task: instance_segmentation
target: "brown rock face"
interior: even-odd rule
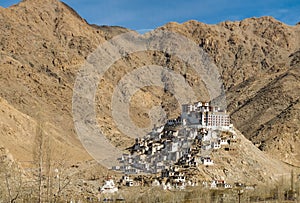
[[[6,9],[0,8],[0,87],[0,96],[8,102],[0,102],[3,112],[7,119],[0,119],[0,126],[7,126],[0,131],[0,140],[4,138],[9,131],[15,137],[25,136],[34,133],[34,129],[27,129],[25,123],[35,124],[37,120],[47,123],[49,127],[44,130],[49,133],[53,132],[56,141],[72,155],[74,160],[83,160],[89,157],[82,147],[75,134],[72,113],[72,94],[76,74],[88,55],[95,50],[98,45],[115,36],[128,30],[124,28],[90,25],[73,10],[66,5],[55,0],[47,1],[26,0],[15,6]],[[182,34],[195,42],[207,52],[218,67],[226,89],[228,107],[234,124],[248,139],[259,144],[260,148],[269,152],[284,161],[296,165],[300,166],[299,107],[300,85],[299,81],[300,55],[300,25],[288,26],[269,17],[246,19],[239,22],[224,22],[217,25],[207,25],[193,20],[182,24],[172,23],[167,24],[159,29],[165,29]],[[99,84],[99,89],[96,96],[98,117],[99,124],[103,130],[115,144],[123,148],[131,142],[129,138],[122,135],[118,130],[111,117],[111,97],[113,89],[119,80],[127,73],[138,67],[155,64],[168,67],[185,76],[190,85],[197,90],[198,99],[206,99],[200,96],[208,93],[199,87],[204,87],[202,81],[193,77],[193,73],[184,71],[187,65],[175,57],[162,53],[153,51],[133,54],[116,62],[109,70]],[[148,87],[143,90],[137,92],[132,99],[131,114],[132,119],[139,126],[147,126],[149,122],[149,116],[147,110],[158,104],[163,105],[170,117],[178,116],[178,106],[173,96],[161,89]],[[30,153],[28,149],[10,150],[17,158],[24,159],[23,152]],[[16,142],[17,147],[24,145],[21,138],[10,138],[11,142]],[[10,115],[21,114],[15,118],[22,124],[13,123],[9,119]],[[139,105],[142,99],[144,105]]]
[[[90,52],[100,43],[116,34],[127,30],[120,27],[110,28],[111,32],[107,31],[102,31],[102,27],[94,27],[87,24],[85,20],[78,16],[74,10],[62,3],[57,1],[42,1],[28,0],[6,9],[1,9],[0,16],[1,25],[0,28],[1,35],[0,46],[0,87],[1,85],[0,97],[4,98],[8,103],[5,108],[13,108],[21,113],[29,116],[28,120],[42,120],[40,121],[54,126],[44,130],[54,136],[59,135],[58,142],[61,143],[61,147],[72,154],[74,160],[78,160],[87,159],[88,155],[83,149],[75,134],[74,129],[71,111],[72,97],[72,90],[76,72]],[[25,156],[32,153],[32,144],[23,146],[22,136],[29,134],[34,137],[35,130],[26,130],[26,122],[20,121],[21,125],[18,129],[12,136],[18,137],[18,140],[5,140],[14,143],[18,153],[13,154],[18,158],[27,161],[31,159],[31,156]],[[1,137],[6,136],[8,131],[1,129]],[[2,112],[3,116],[12,116],[12,112]],[[7,125],[8,120],[2,121]],[[42,115],[38,117],[38,112]],[[17,120],[14,125],[18,125]],[[20,130],[24,126],[24,131]],[[35,129],[34,125],[30,127]]]

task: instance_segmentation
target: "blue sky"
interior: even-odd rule
[[[151,29],[161,26],[168,22],[173,21],[181,23],[192,19],[195,20],[210,24],[215,24],[227,20],[235,21],[250,17],[271,16],[289,25],[294,25],[298,22],[300,22],[300,0],[212,0],[62,0],[73,8],[84,18],[90,23],[101,25],[117,25],[136,30]],[[7,7],[18,2],[18,0],[1,0],[0,6]]]

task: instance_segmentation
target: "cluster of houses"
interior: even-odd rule
[[[133,186],[144,186],[161,187],[165,190],[180,189],[184,189],[188,186],[198,186],[198,182],[195,178],[194,180],[187,178],[186,173],[182,171],[178,170],[180,168],[176,167],[175,168],[177,169],[173,170],[166,170],[162,172],[160,176],[153,177],[144,175],[145,176],[136,176],[132,178],[131,176],[127,175],[123,175],[122,178],[116,183],[120,186],[126,186],[130,187]]]
[[[204,181],[202,182],[202,186],[206,188],[216,189],[219,188],[226,188],[224,189],[232,188],[232,185],[231,185],[225,182],[227,181],[224,180],[213,180],[209,182]]]
[[[118,160],[121,165],[112,167],[113,170],[121,171],[127,175],[140,173],[161,174],[161,178],[168,180],[160,183],[165,188],[176,187],[181,189],[188,185],[192,186],[196,184],[191,180],[187,180],[186,174],[183,169],[197,167],[201,165],[209,167],[215,164],[210,155],[213,151],[223,148],[228,151],[235,151],[233,143],[239,141],[231,130],[231,126],[229,116],[225,111],[221,110],[217,107],[213,107],[208,103],[197,102],[193,104],[184,104],[182,107],[182,113],[180,117],[176,119],[170,120],[163,126],[156,127],[148,134],[145,137],[136,139],[135,143],[130,149],[130,154],[124,154]]]
[[[126,186],[130,187],[135,186],[144,186],[161,187],[165,190],[183,190],[187,187],[192,187],[197,186],[201,183],[203,188],[217,189],[221,189],[242,188],[248,190],[253,190],[257,185],[246,185],[242,183],[237,182],[232,185],[227,183],[224,179],[207,181],[200,181],[196,179],[187,178],[186,173],[182,171],[181,172],[179,167],[172,167],[172,170],[166,170],[162,172],[160,177],[150,178],[146,176],[140,176],[132,178],[128,175],[123,175],[121,179],[115,184],[113,179],[110,177],[105,180],[105,184],[100,188],[100,194],[109,194],[114,193],[119,191],[117,186]]]

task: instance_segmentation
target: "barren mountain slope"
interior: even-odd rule
[[[65,148],[72,148],[74,152],[78,151],[82,154],[73,154],[73,160],[80,160],[85,159],[89,156],[83,149],[75,134],[71,112],[72,94],[72,90],[76,72],[83,62],[88,54],[100,43],[116,34],[128,30],[119,27],[111,28],[107,31],[102,31],[102,27],[94,27],[89,25],[70,8],[64,4],[55,0],[45,1],[27,0],[9,8],[0,10],[0,19],[1,23],[0,30],[1,34],[0,47],[0,84],[1,88],[0,92],[0,96],[9,102],[8,103],[23,114],[28,115],[33,122],[40,120],[53,126],[47,129],[48,133],[52,133],[54,126],[56,133],[52,136],[59,135],[60,140]],[[30,159],[27,153],[32,149],[23,147],[16,155],[19,158]],[[18,138],[15,144],[18,146],[22,145],[22,136],[12,135]],[[6,132],[2,131],[1,136],[6,136]],[[25,132],[34,136],[32,131]],[[39,111],[43,118],[37,114]],[[35,128],[29,123],[30,128]],[[8,149],[15,155],[12,149]]]
[[[0,97],[0,142],[1,146],[5,146],[5,148],[9,149],[15,160],[20,162],[23,166],[31,166],[34,160],[33,154],[38,150],[37,142],[38,136],[42,136],[45,140],[49,139],[51,150],[45,150],[45,154],[47,152],[53,161],[59,158],[63,154],[72,155],[74,160],[85,160],[89,158],[89,156],[83,152],[82,148],[79,148],[75,145],[71,144],[69,140],[64,137],[62,133],[60,128],[45,120],[43,120],[41,112],[36,112],[41,119],[39,119],[39,125],[42,125],[43,130],[43,134],[38,135],[37,130],[37,121],[25,114],[24,114],[11,106],[5,100]]]
[[[237,150],[233,151],[226,151],[222,149],[212,153],[212,157],[214,161],[215,165],[213,168],[202,166],[199,172],[198,176],[204,179],[210,179],[206,176],[216,179],[225,179],[229,181],[236,182],[245,182],[249,184],[262,183],[267,184],[267,183],[280,180],[281,175],[285,175],[289,174],[290,169],[287,165],[283,165],[281,161],[276,159],[261,151],[256,147],[248,140],[237,130],[234,131],[237,133],[237,138],[242,140],[236,144],[231,145]]]

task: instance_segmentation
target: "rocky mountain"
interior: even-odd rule
[[[83,148],[75,133],[72,112],[72,94],[77,72],[91,52],[96,50],[97,46],[119,34],[127,32],[127,28],[90,25],[68,6],[56,0],[26,0],[14,6],[5,9],[0,8],[0,118],[0,144],[6,146],[17,160],[28,161],[33,160],[33,150],[38,126],[43,126],[43,134],[49,136],[58,154],[64,151],[73,162],[91,159]],[[276,158],[293,165],[300,166],[299,107],[300,25],[288,26],[270,17],[244,19],[239,22],[224,22],[217,25],[207,25],[193,20],[182,24],[170,23],[157,29],[167,30],[181,34],[192,40],[207,52],[211,59],[217,66],[225,86],[228,106],[234,126],[239,130],[258,147]],[[184,75],[200,99],[207,100],[207,92],[200,87],[205,87],[201,79],[193,77],[193,73],[188,70],[188,65],[173,56],[156,51],[146,51],[132,54],[115,62],[105,74],[100,82],[96,98],[97,119],[102,130],[115,145],[123,149],[132,144],[132,139],[122,134],[113,120],[111,110],[111,99],[115,86],[125,74],[138,67],[155,64],[168,67]],[[137,126],[146,127],[150,122],[148,110],[156,105],[161,105],[167,112],[167,116],[174,117],[179,115],[179,107],[174,96],[160,87],[145,87],[135,93],[131,100],[130,115]],[[251,147],[247,149],[256,153],[256,148]]]
[[[11,142],[11,151],[18,150],[18,153],[12,153],[18,158],[27,161],[32,160],[28,154],[32,153],[32,147],[25,145],[33,139],[35,135],[35,121],[39,120],[45,124],[52,126],[44,130],[52,136],[59,135],[57,141],[69,153],[74,155],[73,160],[81,160],[90,157],[83,149],[75,134],[71,112],[72,91],[75,73],[84,61],[86,56],[100,43],[116,34],[126,31],[126,29],[115,27],[109,27],[91,26],[72,9],[63,3],[56,1],[38,1],[28,0],[6,9],[2,8],[0,12],[1,30],[0,80],[1,86],[1,106],[5,109],[1,113],[2,126],[1,129],[1,143]],[[10,117],[12,122],[5,118]],[[6,137],[12,132],[12,136]],[[32,138],[28,140],[28,136]]]
[[[213,59],[219,68],[224,82],[227,93],[228,110],[231,112],[231,117],[235,126],[249,139],[258,145],[262,149],[291,164],[299,165],[299,150],[294,150],[299,148],[299,107],[298,109],[300,92],[299,73],[300,25],[290,26],[280,22],[271,17],[264,17],[260,18],[252,18],[237,22],[224,22],[217,25],[207,25],[194,21],[185,22],[181,25],[174,23],[166,24],[166,28],[182,34],[196,41]]]

